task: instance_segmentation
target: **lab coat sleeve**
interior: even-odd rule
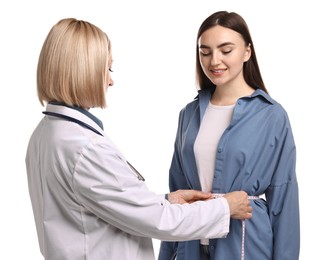
[[[134,172],[129,166],[123,156],[117,149],[107,142],[101,143],[92,143],[82,151],[74,171],[73,189],[77,199],[84,208],[110,224],[127,233],[139,236],[145,236],[163,240],[171,241],[203,238],[204,237],[222,237],[227,235],[229,227],[229,210],[226,199],[220,200],[212,200],[205,202],[198,202],[191,204],[171,204],[164,199],[164,195],[158,195],[148,190],[144,181],[139,180]]]
[[[274,236],[274,245],[273,260],[299,260],[300,236],[299,201],[298,196],[298,185],[295,171],[296,159],[296,150],[293,136],[288,117],[285,113],[283,122],[277,122],[277,126],[280,126],[276,142],[277,143],[276,152],[272,160],[277,161],[271,184],[266,193],[266,198],[268,202],[270,218],[272,225]]]

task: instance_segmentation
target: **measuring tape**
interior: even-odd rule
[[[244,251],[245,243],[245,220],[242,220],[242,241],[241,256],[241,260],[244,260],[245,256],[245,249]],[[219,198],[224,196],[226,194],[214,193],[213,194],[212,193],[213,197],[214,198]],[[257,196],[248,196],[249,201],[250,200],[255,200],[260,198]]]

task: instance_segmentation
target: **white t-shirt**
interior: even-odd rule
[[[201,122],[200,128],[194,145],[194,150],[196,161],[197,168],[201,185],[202,191],[208,192],[212,192],[212,187],[214,174],[215,164],[215,158],[218,145],[220,139],[223,133],[230,123],[235,105],[221,106],[214,105],[209,102],[207,109]],[[209,240],[202,240],[200,244],[209,244]]]

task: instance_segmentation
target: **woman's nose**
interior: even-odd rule
[[[211,65],[214,66],[221,64],[222,60],[222,57],[220,53],[216,52],[214,52],[211,59]]]
[[[114,85],[114,82],[110,77],[109,82],[109,84],[107,85],[112,86]]]

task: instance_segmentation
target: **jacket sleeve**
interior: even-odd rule
[[[169,188],[171,192],[175,191],[179,189],[190,189],[182,170],[181,163],[180,153],[181,149],[182,136],[181,132],[182,124],[183,111],[181,111],[179,116],[179,120],[176,135],[174,146],[174,151],[171,164],[169,171]],[[158,260],[170,260],[175,258],[177,250],[178,244],[177,242],[172,242],[162,241],[160,245],[159,256]]]
[[[158,260],[174,260],[177,254],[177,250],[178,242],[163,242],[162,240],[160,247],[159,253]]]
[[[273,260],[299,260],[300,236],[299,201],[298,194],[298,186],[295,169],[296,163],[296,150],[293,135],[287,114],[285,113],[283,122],[278,122],[279,132],[277,136],[277,150],[273,159],[277,162],[275,168],[270,187],[266,190],[266,198],[268,202],[270,218],[272,226],[274,238],[274,245]]]
[[[180,189],[191,189],[191,188],[187,181],[183,171],[181,162],[182,162],[181,156],[183,137],[182,131],[183,123],[182,124],[185,109],[184,109],[180,112],[179,117],[178,124],[175,141],[174,146],[174,152],[172,158],[171,165],[169,171],[169,188],[171,192]]]

